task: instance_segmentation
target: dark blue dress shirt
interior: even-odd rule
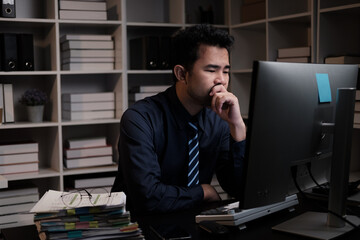
[[[200,185],[187,188],[188,154],[187,138],[188,140],[187,126],[192,117],[182,105],[176,94],[174,85],[164,92],[137,102],[125,111],[122,117],[120,125],[120,136],[118,145],[119,155],[119,164],[118,173],[112,191],[124,191],[127,196],[127,209],[134,215],[153,213],[169,212],[193,208],[199,206],[203,199],[203,191]],[[233,195],[238,194],[239,188],[235,183],[239,181],[241,173],[244,153],[244,142],[235,142],[230,135],[228,124],[224,121],[210,109],[205,108],[196,116],[199,126],[199,141],[200,145],[199,154],[199,178],[200,184],[209,184],[215,172],[220,183],[224,190]]]

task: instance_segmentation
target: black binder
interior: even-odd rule
[[[18,63],[18,70],[27,71],[33,71],[34,69],[34,52],[33,35],[31,34],[17,34],[17,43]]]
[[[14,71],[18,70],[17,53],[17,37],[15,33],[4,33],[0,34],[0,45],[1,55],[2,71]]]
[[[143,37],[130,40],[130,69],[143,69],[152,70],[159,69],[158,61],[159,47],[159,36],[145,36]]]
[[[16,17],[15,6],[15,0],[6,0],[8,1],[2,0],[1,3],[1,17],[10,18],[14,18]]]
[[[162,36],[160,39],[159,61],[158,66],[159,64],[159,69],[164,69],[162,70],[171,69],[171,37],[169,36]]]

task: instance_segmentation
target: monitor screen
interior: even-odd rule
[[[245,163],[240,200],[240,208],[245,209],[267,205],[285,200],[289,190],[289,186],[292,182],[290,171],[291,166],[303,164],[309,162],[324,164],[320,161],[331,157],[333,138],[332,134],[325,134],[322,127],[323,123],[334,123],[337,88],[356,88],[358,71],[358,66],[354,65],[314,64],[255,61],[253,69],[249,114],[247,127],[247,139],[245,157]]]

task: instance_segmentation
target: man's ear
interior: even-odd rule
[[[174,68],[174,73],[178,81],[186,81],[186,72],[185,68],[181,65],[175,65]]]

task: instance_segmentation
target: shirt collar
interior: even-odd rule
[[[172,113],[179,129],[185,129],[187,126],[189,121],[193,120],[194,118],[197,119],[199,128],[200,130],[204,131],[205,128],[204,123],[205,113],[205,109],[202,109],[196,116],[192,117],[185,108],[180,101],[176,93],[175,83],[173,86],[168,89],[167,93],[167,97],[170,103]]]

